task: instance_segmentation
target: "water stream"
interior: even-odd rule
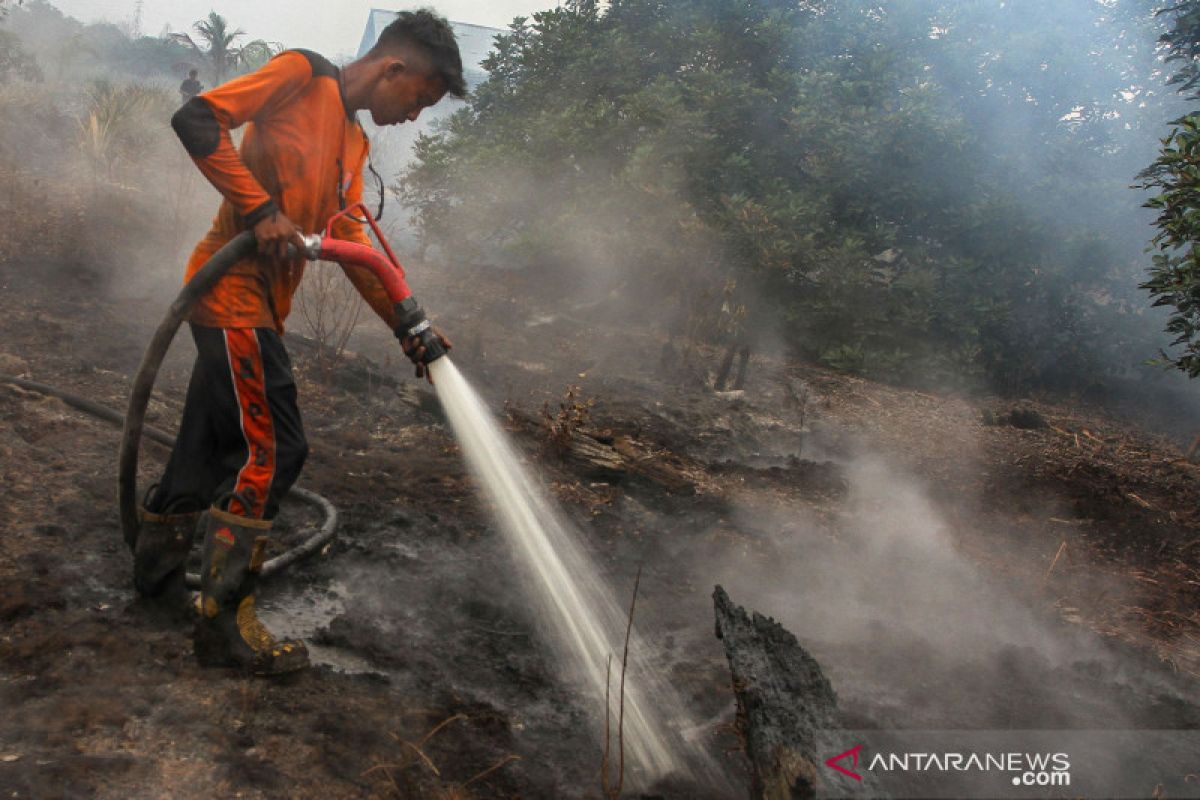
[[[617,602],[615,590],[606,584],[581,541],[579,534],[564,520],[475,391],[447,357],[430,364],[438,394],[470,468],[526,576],[526,585],[548,624],[545,637],[591,697],[582,704],[603,710],[611,656],[610,700],[613,772],[617,763],[618,697],[628,606]],[[634,632],[629,645],[629,664],[624,687],[624,737],[626,784],[645,782],[671,774],[690,775],[691,752],[677,731],[692,726],[674,689],[657,679],[645,656],[647,651]]]

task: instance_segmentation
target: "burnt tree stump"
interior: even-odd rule
[[[732,602],[722,587],[714,588],[716,635],[722,641],[730,666],[738,710],[738,721],[752,773],[751,799],[756,800],[808,800],[835,794],[830,783],[839,777],[823,764],[824,760],[842,752],[847,744],[832,736],[839,726],[836,695],[816,660],[798,643],[796,637],[772,619],[749,613]],[[851,786],[838,779],[836,797],[884,797],[868,774],[861,783]]]

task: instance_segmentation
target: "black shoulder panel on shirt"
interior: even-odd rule
[[[196,158],[203,158],[213,154],[217,150],[220,140],[220,127],[212,108],[207,102],[199,97],[193,97],[174,114],[171,121],[172,127],[190,155]]]
[[[292,51],[302,55],[308,60],[314,77],[337,77],[338,73],[338,68],[322,55],[306,49],[295,49]]]

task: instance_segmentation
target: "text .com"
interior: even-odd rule
[[[1045,771],[1037,772],[1027,771],[1012,778],[1014,786],[1033,787],[1065,787],[1070,785],[1070,773],[1065,771]]]

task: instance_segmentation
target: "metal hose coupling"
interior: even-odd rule
[[[423,346],[426,350],[421,362],[428,364],[445,355],[447,351],[434,331],[426,315],[414,298],[410,296],[395,305],[395,310],[400,320],[396,332],[397,338],[414,337],[418,338],[419,346]]]
[[[320,260],[323,241],[323,237],[319,234],[312,234],[310,235],[301,235],[305,244],[304,250],[299,254],[310,261],[315,261]]]

